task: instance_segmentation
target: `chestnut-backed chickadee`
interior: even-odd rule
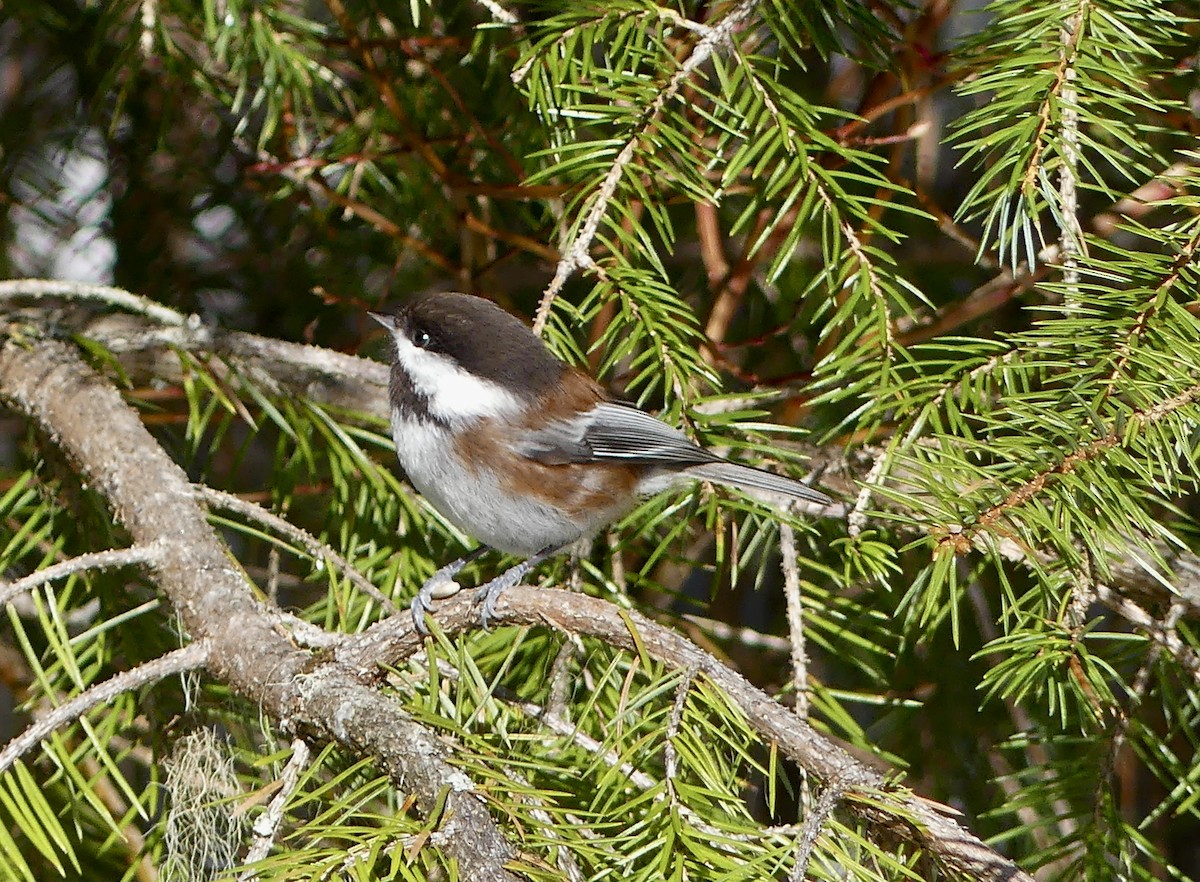
[[[442,293],[423,297],[392,314],[370,313],[393,338],[390,396],[392,430],[398,457],[410,481],[447,520],[486,546],[528,558],[481,588],[485,626],[502,591],[516,584],[537,563],[630,512],[640,499],[686,481],[700,480],[781,494],[822,506],[831,505],[829,497],[797,481],[728,461],[694,444],[683,433],[636,408],[613,400],[593,378],[557,359],[525,324],[486,299],[459,293]],[[443,568],[422,586],[411,607],[418,629],[425,631],[424,617],[434,598],[459,590],[452,577],[487,548],[483,547]]]

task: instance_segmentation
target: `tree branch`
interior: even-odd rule
[[[276,631],[268,609],[252,598],[246,579],[209,523],[185,474],[157,444],[114,387],[85,364],[73,349],[57,341],[7,341],[0,349],[0,399],[38,423],[85,475],[90,486],[105,498],[136,544],[158,546],[162,553],[150,567],[151,575],[173,604],[189,634],[209,647],[207,670],[289,729],[306,732],[321,740],[335,740],[360,756],[371,756],[399,788],[414,795],[417,806],[426,813],[441,811],[444,847],[466,875],[489,880],[516,880],[504,865],[515,857],[468,778],[448,765],[446,749],[430,731],[415,722],[393,702],[359,680],[343,667],[314,658]]]
[[[64,280],[19,279],[0,281],[0,299],[4,300],[56,298],[67,298],[74,301],[91,300],[105,303],[142,316],[168,326],[183,326],[188,323],[188,317],[145,297],[111,286]]]
[[[384,416],[388,413],[387,401],[388,365],[374,360],[347,355],[328,349],[197,324],[174,327],[147,324],[131,316],[115,315],[97,319],[79,329],[81,334],[101,344],[118,356],[147,355],[155,360],[148,367],[148,373],[159,378],[181,377],[179,362],[172,350],[177,348],[190,352],[204,352],[235,360],[256,379],[284,392],[341,409]]]
[[[119,695],[149,683],[156,682],[169,676],[203,666],[208,661],[210,648],[206,641],[196,641],[151,661],[117,674],[103,682],[92,686],[47,713],[6,744],[0,752],[0,773],[7,771],[14,762],[60,727],[77,720],[98,704],[107,703]]]
[[[718,23],[708,27],[678,68],[647,108],[643,124],[625,143],[597,189],[576,235],[562,250],[562,254],[553,277],[543,294],[535,315],[533,330],[539,335],[544,328],[551,308],[570,275],[578,269],[591,264],[589,250],[627,166],[632,162],[642,137],[657,120],[659,115],[697,69],[706,62],[720,46],[730,39],[735,29],[750,17],[759,0],[742,0]]]
[[[890,789],[883,775],[858,761],[836,743],[797,718],[795,714],[683,636],[603,600],[573,593],[520,586],[501,594],[494,623],[548,626],[569,634],[586,634],[632,652],[644,651],[651,657],[688,671],[695,669],[717,686],[743,711],[752,727],[794,761],[829,784],[835,781],[844,789],[844,805],[879,828],[919,846],[947,870],[987,882],[1033,882],[1032,877],[987,846],[928,801]],[[379,664],[391,663],[420,651],[425,643],[407,616],[399,616],[379,622],[334,652],[335,659],[366,675]],[[479,617],[473,592],[464,592],[437,605],[436,622],[448,635],[478,627]],[[882,797],[895,805],[894,813],[878,808]]]
[[[153,547],[137,546],[131,548],[107,550],[80,555],[33,572],[11,583],[0,581],[0,610],[20,594],[46,583],[88,570],[106,569],[150,563],[156,558],[156,551]]]

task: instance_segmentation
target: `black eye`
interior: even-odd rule
[[[415,346],[421,349],[428,349],[432,344],[432,337],[427,331],[421,330],[416,330],[413,335],[413,341]]]

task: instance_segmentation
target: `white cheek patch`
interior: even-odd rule
[[[426,398],[432,416],[440,420],[451,423],[460,423],[482,418],[502,418],[517,414],[522,408],[522,401],[518,396],[495,383],[473,375],[443,355],[418,348],[403,334],[397,331],[394,335],[399,363],[411,380],[414,390]]]

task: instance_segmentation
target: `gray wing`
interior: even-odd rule
[[[533,460],[549,465],[573,463],[618,462],[634,465],[657,466],[685,477],[791,496],[825,506],[833,503],[826,495],[799,482],[770,472],[726,461],[690,441],[682,432],[635,408],[606,401],[568,420],[558,421],[526,435],[515,448],[519,453]]]
[[[611,402],[602,402],[586,412],[526,434],[516,448],[523,456],[547,464],[598,462],[620,462],[639,465],[658,465],[679,468],[697,464],[716,462],[719,458],[694,444],[682,432],[635,408]]]

